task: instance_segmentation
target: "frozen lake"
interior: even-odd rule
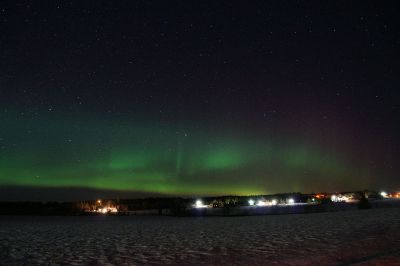
[[[34,217],[0,217],[0,265],[34,265],[38,264],[57,265],[140,265],[144,264],[261,265],[346,265],[350,264],[361,265],[400,265],[400,209],[396,208],[363,210],[328,213],[235,217],[192,218],[160,217]]]

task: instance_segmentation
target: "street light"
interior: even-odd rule
[[[202,208],[207,207],[207,206],[203,204],[203,202],[199,199],[200,200],[196,200],[195,204],[195,208]]]

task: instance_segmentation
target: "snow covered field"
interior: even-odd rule
[[[400,265],[400,208],[395,208],[362,210],[308,214],[234,217],[183,218],[169,217],[109,217],[0,217],[0,265],[34,265],[39,264],[58,265],[137,265],[147,264],[263,265]]]

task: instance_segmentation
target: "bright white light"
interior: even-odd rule
[[[335,202],[337,201],[337,196],[336,195],[332,195],[331,198],[332,201]]]
[[[195,208],[206,208],[207,206],[208,205],[204,205],[204,203],[200,200],[196,200],[196,201],[194,205]]]
[[[383,191],[379,194],[383,197],[387,197],[387,193]]]
[[[315,198],[312,198],[313,203],[315,200]]]
[[[253,206],[255,202],[253,201],[255,200],[250,199],[248,202],[250,206]]]
[[[266,204],[264,201],[260,200],[259,200],[256,205],[259,206],[265,206]]]
[[[273,205],[276,205],[277,204],[277,200],[275,199],[271,201],[272,206]]]
[[[105,209],[104,207],[101,211],[102,213],[106,213],[107,211],[106,207]]]
[[[294,202],[295,202],[293,198],[289,198],[291,199],[288,199],[288,203],[290,204],[294,204]]]
[[[203,202],[200,200],[196,200],[195,204],[197,208],[199,208],[203,207]]]

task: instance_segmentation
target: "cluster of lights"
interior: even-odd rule
[[[278,204],[278,200],[274,199],[270,201],[260,200],[256,201],[252,199],[251,198],[248,202],[249,206],[273,206]],[[348,202],[352,200],[352,197],[348,197],[343,195],[338,194],[338,195],[333,194],[331,197],[331,201],[336,202]],[[195,204],[192,206],[195,208],[207,208],[208,206],[203,203],[203,201],[199,199],[200,200],[196,200]],[[292,198],[290,198],[286,200],[286,204],[291,205],[295,204],[297,202]],[[99,210],[104,213],[109,212],[114,212],[109,208],[107,209],[105,208]],[[385,198],[390,197],[388,196],[390,195],[383,191],[379,194]],[[322,194],[318,194],[315,196],[318,200],[319,199],[325,198],[326,196]],[[400,192],[394,195],[394,197],[400,198]],[[312,202],[315,202],[316,200],[315,198],[311,198]],[[101,202],[99,199],[98,203],[101,204]]]
[[[278,204],[278,201],[276,199],[270,200],[272,201],[267,201],[259,200],[256,202],[252,199],[248,200],[249,206],[255,206],[253,205],[260,206],[273,206]],[[294,200],[292,199],[288,199],[288,203],[291,204],[295,203],[294,202]]]
[[[112,213],[117,213],[118,211],[119,210],[115,207],[105,206],[107,207],[105,207],[99,206],[103,208],[101,208],[96,210],[93,212],[103,213],[101,214]],[[102,202],[99,198],[99,200],[97,200],[97,202],[100,206],[102,204]]]
[[[116,213],[118,212],[117,208],[113,207],[103,207],[105,208],[101,208],[94,211],[94,212],[103,213],[101,214],[112,213]]]
[[[267,203],[261,200],[259,200],[256,205],[259,206],[266,206],[267,204]]]
[[[384,198],[400,198],[400,192],[386,193],[388,192],[382,191],[380,192],[380,196],[382,196]]]
[[[342,195],[332,195],[331,197],[331,201],[334,202],[348,202],[350,201],[350,197],[349,197]]]

